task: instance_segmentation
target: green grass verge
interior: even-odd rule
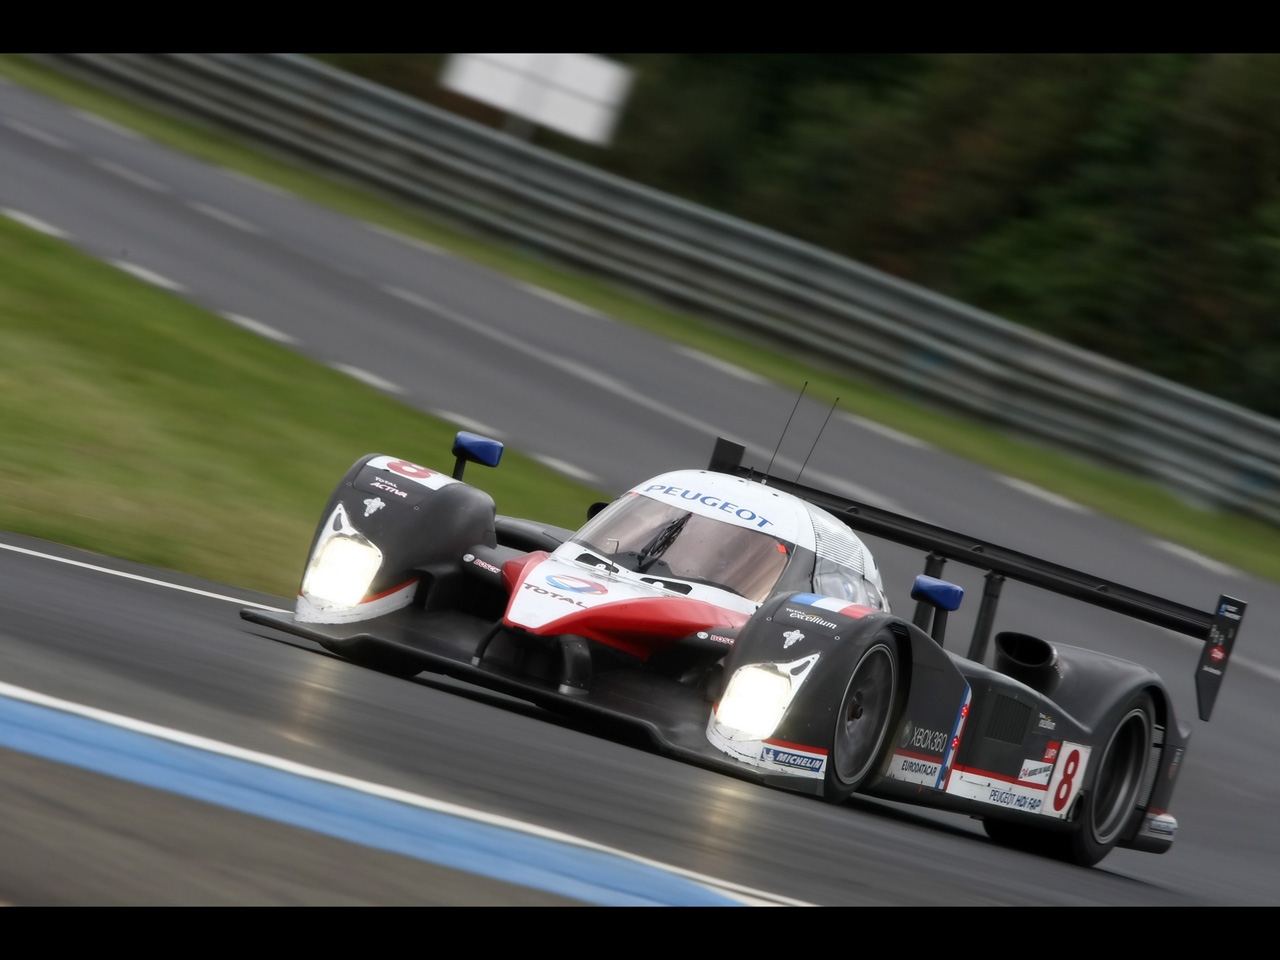
[[[261,338],[49,238],[0,217],[0,444],[0,528],[283,596],[293,594],[321,508],[344,470],[365,453],[381,451],[450,470],[454,427],[413,410],[358,382]],[[472,464],[466,479],[490,493],[504,512],[576,527],[599,495],[510,450],[496,471]]]
[[[841,397],[841,407],[909,434],[992,469],[1026,481],[1257,575],[1280,581],[1280,530],[1258,520],[1194,507],[1156,484],[1013,437],[996,429],[947,414],[821,366],[814,359],[783,355],[775,345],[760,343],[634,297],[608,284],[558,267],[529,252],[475,236],[356,187],[321,176],[236,141],[225,134],[145,108],[20,57],[0,55],[0,76],[127,126],[151,138],[209,162],[245,173],[351,216],[420,238],[508,275],[571,298],[623,320],[736,363],[795,389],[808,380],[811,394]]]

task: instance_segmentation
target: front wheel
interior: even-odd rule
[[[843,801],[859,789],[876,768],[895,714],[898,688],[897,658],[893,648],[884,642],[877,642],[865,652],[852,673],[835,719],[824,787],[824,796],[831,801]]]

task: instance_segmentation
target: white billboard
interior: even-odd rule
[[[631,85],[632,75],[629,68],[600,57],[588,54],[454,54],[447,63],[441,82],[450,89],[503,110],[509,114],[582,140],[602,145],[610,141],[616,121]]]

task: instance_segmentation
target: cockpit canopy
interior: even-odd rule
[[[684,504],[662,502],[634,492],[609,505],[571,538],[604,559],[626,569],[659,577],[669,577],[722,587],[760,604],[769,596],[790,559],[794,545],[761,531],[690,511]]]
[[[813,568],[786,578],[793,587],[804,581],[816,593],[880,610],[889,610],[874,557],[848,527],[821,508],[757,483],[703,471],[677,471],[639,486],[601,511],[570,539],[606,563],[655,578],[670,578],[721,587],[758,604],[769,598],[792,561],[802,557]]]

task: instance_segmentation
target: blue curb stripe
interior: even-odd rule
[[[740,905],[739,901],[649,864],[407,804],[127,730],[90,719],[0,696],[0,746],[16,750],[390,852],[599,905]]]

